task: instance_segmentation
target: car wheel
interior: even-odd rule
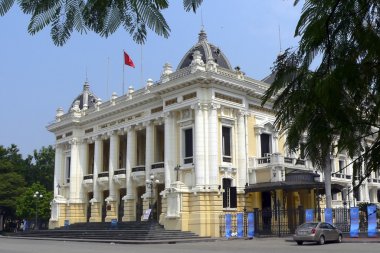
[[[303,241],[297,241],[298,246],[299,245],[302,245],[303,243]]]
[[[340,243],[342,242],[342,237],[341,233],[338,237],[337,242]]]
[[[318,242],[319,245],[324,245],[325,243],[325,237],[322,235],[321,235]]]

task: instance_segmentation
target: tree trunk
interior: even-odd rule
[[[325,188],[326,202],[326,206],[327,208],[331,208],[332,207],[332,203],[331,186],[331,177],[332,169],[331,164],[330,155],[326,155],[325,158],[324,174],[325,180]]]

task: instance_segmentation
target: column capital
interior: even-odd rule
[[[217,103],[212,102],[210,103],[208,108],[211,110],[216,110],[221,108],[221,105]]]
[[[102,140],[106,140],[109,139],[110,135],[110,133],[108,132],[103,134],[102,133],[101,138]]]
[[[107,133],[108,135],[108,136],[112,137],[113,136],[117,136],[118,135],[118,131],[120,130],[117,129],[115,130],[113,130]]]
[[[168,112],[163,112],[162,114],[162,118],[166,119],[171,118],[175,117],[174,116],[174,111],[166,111]]]
[[[199,103],[195,103],[191,105],[191,109],[198,110],[202,110],[202,104],[198,102]]]
[[[144,127],[148,127],[153,125],[153,122],[150,120],[143,122],[143,124],[142,124]]]
[[[71,138],[73,139],[69,140],[69,144],[72,145],[77,145],[79,143],[79,139],[77,138]]]
[[[128,133],[133,131],[134,129],[135,128],[131,125],[130,125],[126,127],[125,126],[124,131],[128,132]]]
[[[250,115],[250,113],[246,110],[237,110],[237,112],[236,113],[238,117],[245,117]]]
[[[98,141],[102,139],[102,135],[94,135],[96,136],[92,136],[91,139],[93,141]]]
[[[164,118],[160,117],[158,118],[156,118],[153,123],[156,125],[160,125],[164,124]]]

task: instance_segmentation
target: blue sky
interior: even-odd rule
[[[104,101],[108,100],[114,91],[120,96],[122,91],[123,48],[130,56],[136,65],[135,69],[125,67],[125,90],[130,85],[137,89],[143,87],[147,79],[152,78],[155,82],[159,79],[164,63],[169,62],[175,69],[184,55],[196,42],[201,26],[201,9],[203,14],[203,23],[210,42],[220,48],[227,57],[233,67],[240,66],[247,76],[260,80],[270,73],[270,69],[280,49],[279,36],[279,25],[281,30],[281,41],[282,49],[296,46],[299,38],[294,38],[294,30],[299,17],[301,6],[293,7],[293,0],[245,0],[227,1],[205,0],[201,8],[196,14],[183,11],[182,2],[171,0],[169,9],[165,10],[164,14],[171,29],[171,36],[167,39],[158,36],[149,31],[147,43],[142,47],[133,42],[128,33],[121,29],[106,39],[92,33],[81,35],[75,32],[69,41],[62,47],[55,47],[51,39],[49,28],[33,36],[29,35],[27,31],[29,17],[19,11],[18,6],[14,6],[10,12],[0,19],[0,29],[2,33],[0,41],[0,144],[7,147],[13,143],[17,145],[24,156],[43,146],[54,144],[54,136],[45,129],[48,123],[54,120],[56,109],[62,106],[66,112],[74,99],[80,93],[87,74],[91,90]]]

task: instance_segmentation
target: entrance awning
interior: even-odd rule
[[[245,188],[245,193],[254,192],[262,192],[282,189],[283,190],[287,190],[291,191],[293,190],[312,189],[316,189],[320,193],[325,193],[325,186],[324,182],[313,181],[317,174],[305,172],[297,173],[292,173],[291,175],[287,175],[285,181],[273,182],[265,182],[248,185]],[[336,193],[341,191],[344,187],[341,185],[332,183],[331,185],[332,193]]]

